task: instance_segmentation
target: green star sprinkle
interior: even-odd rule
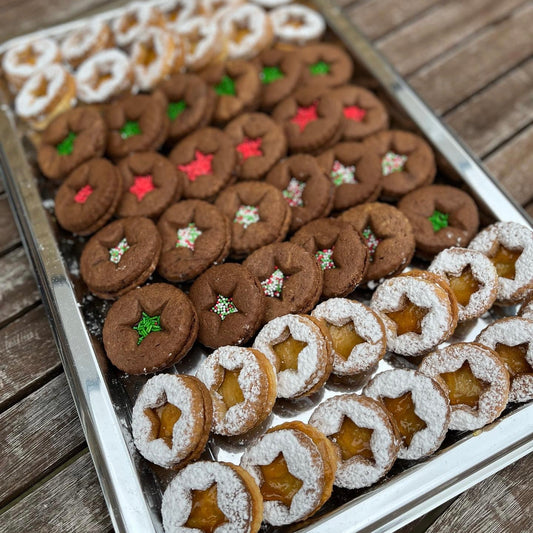
[[[73,132],[69,132],[67,136],[58,144],[57,143],[56,149],[59,155],[68,155],[72,154],[73,150],[74,141],[77,135]]]
[[[126,121],[120,131],[121,137],[122,139],[126,139],[133,136],[141,134],[142,132],[139,125],[137,121]]]
[[[329,73],[330,69],[330,65],[327,63],[323,61],[317,61],[319,62],[313,64],[309,66],[310,73],[314,76],[319,76],[324,75]]]
[[[219,83],[215,87],[215,91],[217,95],[229,95],[233,96],[236,95],[235,84],[233,80],[229,76],[225,75],[221,79]]]
[[[167,109],[167,115],[172,122],[174,120],[185,110],[187,106],[185,100],[181,100],[177,102],[172,102],[168,104]]]
[[[445,228],[449,225],[448,222],[449,214],[443,213],[437,210],[435,210],[432,215],[428,219],[431,223],[435,233],[441,229]]]
[[[271,83],[280,79],[284,78],[284,75],[280,68],[276,66],[264,66],[260,74],[260,79],[263,84],[267,85]]]
[[[218,295],[217,300],[215,304],[211,309],[211,311],[219,315],[219,316],[222,321],[229,315],[238,312],[238,310],[234,304],[231,297],[226,297],[222,295]]]
[[[136,345],[140,345],[143,340],[152,332],[157,332],[162,330],[160,323],[160,317],[159,315],[151,317],[143,311],[141,320],[132,328],[139,334],[139,338]]]

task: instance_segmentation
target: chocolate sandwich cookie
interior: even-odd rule
[[[92,159],[75,169],[60,187],[55,197],[55,212],[58,223],[66,230],[82,235],[88,235],[100,229],[114,214],[122,193],[121,183],[122,179],[119,171],[112,163],[105,159]]]
[[[323,283],[322,298],[345,296],[352,292],[363,279],[367,270],[369,253],[367,248],[358,232],[348,223],[338,219],[322,218],[311,222],[304,226],[292,237],[291,242],[297,244],[314,255],[323,273]]]
[[[241,345],[250,339],[259,328],[264,315],[266,297],[259,280],[248,271],[244,266],[233,263],[229,263],[221,265],[213,266],[197,278],[191,287],[189,295],[197,311],[200,325],[198,340],[207,347],[216,348],[226,345]]]
[[[266,178],[266,182],[280,189],[292,211],[290,231],[293,232],[312,220],[329,215],[332,208],[334,197],[334,185],[327,177],[319,166],[316,159],[310,155],[298,154],[281,161],[270,171]]]
[[[92,293],[101,298],[108,299],[116,298],[145,282],[154,271],[158,262],[161,250],[161,239],[155,225],[150,219],[141,217],[130,217],[114,221],[97,232],[86,244],[81,255],[80,264],[80,272],[83,279]]]
[[[231,229],[229,221],[218,208],[209,203],[198,200],[187,200],[173,205],[166,210],[160,218],[157,227],[162,238],[162,251],[157,271],[166,279],[173,282],[181,282],[194,279],[214,263],[222,262],[229,253],[231,241]]]
[[[186,355],[195,341],[198,333],[198,319],[195,309],[190,300],[180,289],[168,284],[159,283],[145,286],[127,293],[114,303],[106,317],[103,329],[103,341],[106,354],[114,366],[129,374],[145,374],[166,368],[176,363]]]
[[[417,254],[424,258],[430,259],[446,248],[453,246],[466,247],[477,232],[479,224],[479,216],[477,207],[474,201],[466,192],[454,187],[442,185],[433,185],[418,189],[410,193],[400,200],[398,207],[409,220],[412,226],[416,241]]]
[[[86,107],[70,110],[60,115],[51,122],[45,130],[42,135],[37,157],[39,168],[46,177],[53,180],[61,179],[65,177],[81,164],[93,158],[101,157],[105,150],[107,129],[104,121],[98,112],[94,108]]]

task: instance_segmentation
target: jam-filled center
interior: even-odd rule
[[[222,397],[225,404],[228,409],[235,405],[244,402],[244,396],[238,380],[241,371],[240,367],[239,369],[233,370],[224,369],[224,376],[222,382],[218,388],[217,391]]]
[[[334,350],[339,356],[345,360],[348,359],[354,347],[359,344],[366,342],[355,330],[352,320],[351,321],[342,326],[337,326],[327,322],[326,323],[331,336]]]
[[[473,275],[470,266],[467,266],[459,276],[448,275],[450,286],[459,304],[463,306],[467,306],[470,300],[471,296],[479,290],[480,284]]]
[[[516,274],[515,265],[523,250],[511,250],[500,245],[494,255],[490,259],[495,267],[499,277],[514,279]]]
[[[422,322],[424,318],[429,311],[429,309],[420,307],[416,305],[406,298],[404,305],[399,310],[385,313],[388,317],[396,323],[397,327],[397,336],[399,336],[409,332],[415,333],[420,335],[422,332]]]
[[[32,46],[28,46],[17,54],[16,61],[18,64],[25,65],[35,65],[37,61],[38,56]]]
[[[477,409],[480,396],[487,389],[488,385],[474,375],[469,364],[466,360],[461,368],[453,372],[445,373],[441,374],[449,390],[450,405],[466,405]]]
[[[512,377],[521,374],[528,373],[532,373],[533,369],[526,358],[529,343],[526,343],[514,346],[510,346],[502,343],[496,343],[495,350],[500,358],[506,366]]]
[[[296,370],[298,369],[298,358],[300,353],[307,345],[307,343],[294,339],[290,334],[285,340],[273,346],[273,350],[277,356],[280,365],[279,372],[289,369]]]
[[[139,22],[135,13],[127,13],[123,19],[122,26],[122,32],[126,33],[134,27],[138,25],[140,23]]]
[[[165,403],[164,405],[154,409],[145,409],[144,414],[150,419],[152,426],[152,437],[155,439],[163,439],[169,448],[172,448],[172,439],[174,426],[181,416],[181,409],[170,403]]]
[[[32,95],[35,99],[42,98],[46,96],[48,92],[48,80],[44,77],[46,76],[41,76],[38,84],[36,88],[32,91]]]
[[[239,44],[250,35],[253,33],[250,29],[248,21],[240,22],[234,22],[233,26],[232,37],[232,41]]]
[[[220,509],[218,505],[217,494],[217,485],[215,482],[212,486],[205,490],[192,490],[192,504],[191,511],[185,526],[187,528],[195,528],[207,533],[212,533],[221,525],[228,521],[226,516]]]
[[[148,67],[152,64],[157,60],[157,54],[155,46],[153,40],[150,40],[146,43],[142,43],[140,46],[140,52],[138,58],[138,63],[144,67]]]
[[[282,453],[281,453],[268,465],[264,465],[260,466],[263,478],[263,482],[260,488],[264,501],[281,501],[286,507],[290,507],[293,498],[303,485],[302,481],[294,476],[289,472],[288,467]]]
[[[329,437],[340,449],[342,458],[345,462],[355,456],[361,456],[372,461],[374,458],[370,443],[373,432],[373,429],[363,428],[355,424],[349,417],[345,416],[339,431]]]
[[[426,428],[426,424],[415,412],[415,406],[413,401],[411,392],[408,392],[397,398],[382,397],[386,408],[391,414],[394,420],[402,438],[406,446],[410,446],[413,436],[420,430]]]
[[[97,74],[96,78],[94,80],[93,89],[98,90],[102,84],[104,84],[113,78],[111,72],[105,71],[99,71]]]

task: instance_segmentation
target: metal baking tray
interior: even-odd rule
[[[63,232],[53,218],[54,186],[40,177],[35,162],[35,151],[5,98],[0,107],[0,170],[25,248],[36,276],[60,355],[115,530],[126,533],[157,533],[163,532],[159,510],[162,491],[171,475],[159,468],[153,468],[137,454],[129,431],[132,403],[147,377],[125,376],[108,364],[100,341],[102,323],[110,304],[92,297],[79,279],[78,257],[85,240]],[[314,518],[285,528],[262,527],[262,531],[315,531],[321,533],[382,532],[395,530],[438,506],[533,450],[533,404],[509,407],[495,423],[474,433],[450,432],[440,450],[428,459],[414,462],[398,461],[386,478],[369,489],[354,491],[335,489],[332,497]],[[356,67],[355,82],[371,87],[386,101],[395,126],[416,131],[428,139],[436,151],[440,179],[450,181],[469,190],[476,198],[486,221],[504,220],[530,224],[529,218],[487,173],[476,159],[450,132],[387,62],[338,9],[325,0],[313,0],[312,4],[322,13],[328,24],[331,36],[342,41],[353,57]],[[277,403],[267,425],[296,418],[307,421],[311,411],[321,400],[344,391],[331,386],[302,401]],[[211,437],[206,457],[237,462],[247,439]],[[190,354],[170,371],[193,373],[206,351],[196,344]],[[459,327],[450,341],[472,340],[487,322],[480,319],[473,324]],[[82,20],[36,32],[30,36],[60,36],[86,23]],[[383,369],[399,364],[395,358],[387,358],[379,367]],[[120,9],[101,14],[102,18],[109,19],[121,13]],[[490,320],[514,310],[495,309]],[[0,54],[15,43],[17,39],[0,45]],[[364,300],[370,293],[358,292],[357,297]]]

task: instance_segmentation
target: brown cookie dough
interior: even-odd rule
[[[364,280],[366,282],[392,276],[400,272],[410,263],[415,251],[415,239],[410,222],[398,209],[388,204],[376,202],[363,204],[344,212],[339,219],[350,223],[362,236],[369,250],[369,265]]]
[[[232,223],[231,255],[235,257],[242,257],[261,247],[284,239],[289,229],[291,218],[291,211],[281,192],[271,185],[259,182],[244,182],[228,187],[218,197],[215,204]]]
[[[367,270],[369,253],[367,248],[359,234],[350,224],[339,219],[323,218],[311,222],[304,226],[292,237],[291,242],[297,244],[315,256],[320,267],[323,271],[323,285],[322,298],[345,296],[352,292],[363,279]]]
[[[109,105],[105,110],[104,117],[108,127],[107,154],[114,159],[120,159],[127,156],[132,152],[156,150],[161,146],[166,139],[170,121],[166,113],[166,102],[159,96],[155,95],[138,94],[140,95],[129,95]]]
[[[290,231],[293,232],[312,220],[329,215],[332,208],[334,196],[334,186],[319,166],[316,159],[310,155],[298,154],[280,161],[269,173],[266,178],[266,182],[281,190],[292,211]]]
[[[236,157],[232,142],[224,132],[215,128],[204,128],[194,132],[177,144],[169,155],[169,159],[177,168],[179,177],[183,185],[183,196],[187,198],[210,199],[220,192],[229,182],[235,165]]]
[[[454,187],[442,185],[433,185],[420,188],[410,193],[400,200],[398,207],[411,223],[416,241],[417,254],[424,258],[430,259],[444,249],[453,246],[466,247],[477,232],[479,224],[479,216],[477,207],[473,199],[466,192]]]
[[[260,326],[264,313],[266,297],[258,279],[249,272],[244,266],[234,263],[212,266],[198,278],[191,287],[189,295],[197,311],[200,324],[199,341],[207,347],[216,348],[226,345],[241,345],[251,338],[256,332]]]
[[[316,158],[319,165],[330,179],[335,188],[334,197],[334,210],[343,210],[365,202],[371,202],[377,199],[381,191],[381,162],[376,153],[365,149],[364,144],[353,142],[344,142],[336,145]]]
[[[80,165],[90,159],[102,156],[105,150],[107,129],[105,123],[97,110],[90,107],[71,109],[60,115],[51,122],[45,130],[42,135],[37,157],[39,168],[46,177],[53,180],[62,179]]]
[[[169,284],[157,283],[131,291],[115,302],[107,314],[103,329],[103,341],[107,357],[118,368],[129,374],[145,374],[166,368],[176,363],[186,355],[196,339],[198,332],[198,319],[194,307],[188,297],[179,289]]]
[[[166,279],[173,282],[181,282],[194,279],[214,263],[222,262],[229,253],[231,241],[231,230],[230,223],[220,210],[208,203],[198,200],[187,200],[171,206],[163,214],[159,220],[157,227],[162,238],[162,251],[157,271]]]
[[[88,235],[100,229],[113,215],[120,199],[122,192],[120,172],[112,163],[105,159],[92,159],[75,169],[60,187],[55,197],[55,212],[58,223],[66,230],[82,235]]]
[[[130,217],[114,221],[97,232],[86,244],[81,255],[80,264],[80,272],[83,279],[92,293],[101,298],[108,299],[115,298],[144,283],[155,270],[161,250],[161,239],[154,224],[151,220],[141,217]]]
[[[366,138],[364,142],[365,148],[375,151],[381,159],[382,165],[383,184],[382,197],[394,199],[399,198],[415,189],[433,183],[436,171],[435,158],[431,147],[420,137],[410,132],[397,130],[390,130],[381,132]]]
[[[178,178],[175,166],[166,158],[156,152],[137,152],[121,160],[118,166],[122,176],[122,183],[123,193],[117,209],[117,215],[122,217],[141,216],[156,218],[173,202],[180,199],[182,187],[182,183]]]
[[[262,247],[251,254],[242,264],[259,280],[267,297],[264,322],[268,322],[276,317],[293,313],[307,313],[315,306],[322,292],[322,272],[314,256],[298,245],[288,242],[281,242]]]

